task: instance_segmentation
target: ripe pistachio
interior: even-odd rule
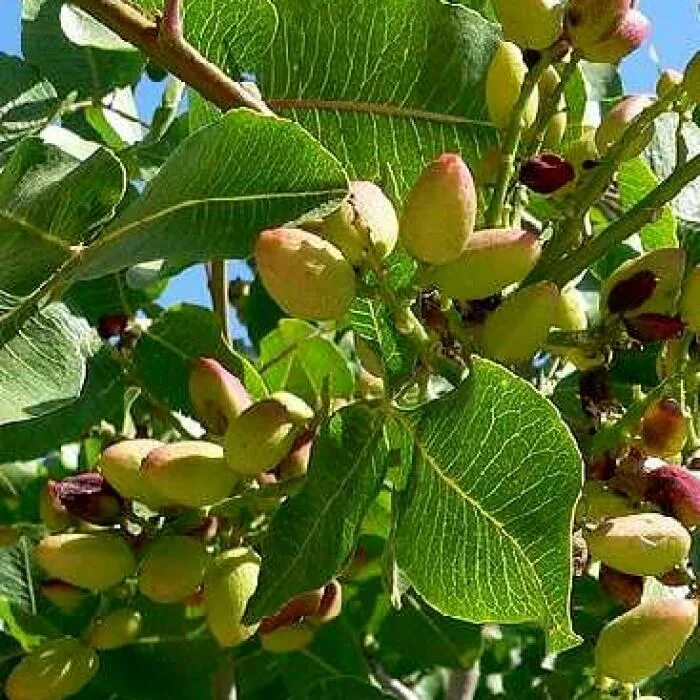
[[[424,170],[407,196],[400,223],[400,238],[407,250],[418,260],[433,264],[444,264],[457,258],[463,251],[474,228],[477,210],[477,196],[471,172],[459,155],[446,152]]]
[[[562,33],[563,7],[558,0],[519,0],[515,3],[511,0],[494,0],[493,4],[498,19],[502,26],[506,38],[512,41],[522,48],[543,49],[548,47],[556,41]]]
[[[633,338],[641,342],[651,342],[670,341],[679,339],[682,335],[685,329],[685,324],[680,319],[664,315],[664,314],[646,313],[630,318],[624,320],[628,334]]]
[[[661,507],[663,511],[674,517],[686,527],[695,527],[700,525],[700,478],[693,472],[680,466],[666,465],[647,473],[646,477],[647,485],[645,493],[645,498]]]
[[[87,599],[87,595],[84,590],[60,580],[50,580],[41,584],[40,588],[42,595],[48,599],[51,603],[65,613],[70,614],[78,610]]]
[[[700,52],[697,52],[688,64],[685,71],[683,84],[687,95],[691,102],[696,104],[700,103]]]
[[[628,574],[654,576],[663,574],[678,565],[683,565],[690,551],[691,539],[687,530],[675,519],[656,513],[640,513],[610,519],[602,523],[594,530],[587,534],[587,540],[592,557],[611,567]]]
[[[517,363],[530,359],[536,351],[545,344],[549,330],[555,322],[559,291],[553,283],[544,282],[518,290],[507,298],[504,303],[488,316],[483,327],[482,346],[487,356],[504,363]]]
[[[595,139],[599,152],[604,156],[621,140],[625,139],[626,132],[631,123],[646,109],[653,103],[654,97],[643,95],[637,95],[624,98],[606,114],[596,132]],[[624,149],[620,155],[621,160],[625,161],[632,160],[640,155],[648,146],[653,136],[654,129],[653,125],[647,125],[640,134],[626,144]]]
[[[94,651],[77,640],[66,637],[46,641],[32,651],[15,666],[5,684],[5,690],[8,700],[62,700],[79,692],[93,677],[98,670],[99,660]]]
[[[35,548],[35,557],[42,568],[52,577],[85,589],[101,591],[116,585],[133,573],[136,564],[131,550],[123,539],[115,535],[102,533],[68,534],[50,535],[41,540]]]
[[[240,548],[225,552],[217,557],[208,568],[204,580],[204,594],[206,617],[210,631],[220,645],[224,647],[235,646],[243,642],[255,633],[257,626],[243,625],[242,620],[249,599],[253,594],[257,585],[260,562],[259,557],[252,550]]]
[[[600,296],[600,307],[601,315],[605,316],[611,313],[622,313],[626,316],[630,317],[648,313],[674,314],[678,301],[686,262],[686,252],[677,248],[666,248],[652,251],[623,264],[609,277],[603,283]],[[649,296],[649,290],[653,285],[653,289]],[[624,283],[623,287],[619,287],[620,283]]]
[[[500,129],[507,129],[510,123],[512,112],[519,98],[524,80],[528,71],[520,49],[513,43],[502,41],[497,48],[488,70],[486,82],[486,100],[490,118],[494,125]],[[534,123],[537,113],[539,102],[538,88],[536,87],[528,101],[522,116],[522,126],[527,129]]]
[[[598,41],[576,46],[579,52],[587,61],[595,63],[605,63],[616,64],[626,56],[640,47],[651,33],[652,26],[650,20],[638,10],[632,9],[625,13],[613,30],[605,37]]]
[[[308,426],[314,415],[312,409],[300,399],[286,392],[278,392],[270,397],[253,405],[230,424],[225,440],[226,460],[233,473],[252,477],[274,468],[290,453],[296,439]]]
[[[679,308],[681,317],[691,331],[700,335],[700,264],[691,271],[684,284],[682,297]]]
[[[210,505],[229,496],[237,481],[236,475],[227,467],[222,446],[202,441],[184,441],[161,446],[149,452],[141,467],[141,471],[148,485],[164,499],[181,505],[195,508]]]
[[[94,524],[105,525],[113,524],[119,520],[124,510],[124,504],[119,495],[106,480],[103,475],[92,472],[71,476],[57,482],[49,481],[49,488],[68,513],[80,519]]]
[[[661,98],[665,97],[670,91],[683,83],[684,79],[684,74],[678,70],[672,69],[667,69],[662,71],[657,82],[656,91],[657,96]]]
[[[152,601],[159,603],[171,603],[180,602],[195,591],[202,583],[207,563],[207,553],[201,542],[194,538],[180,535],[167,535],[158,537],[147,549],[138,574],[138,583],[141,593]]]
[[[355,296],[355,274],[352,266],[335,246],[317,235],[299,229],[283,228],[261,232],[255,247],[255,257],[259,274],[268,293],[285,312],[299,318],[311,320],[337,320],[346,314]]]
[[[687,438],[687,427],[686,420],[680,405],[673,398],[665,398],[651,404],[643,414],[640,434],[643,448],[648,454],[659,457],[670,457],[681,452]]]
[[[349,194],[336,211],[329,215],[324,221],[322,229],[323,237],[337,247],[352,264],[358,265],[370,249],[380,258],[385,258],[394,251],[398,238],[398,218],[392,203],[377,185],[371,182],[357,181],[350,183]]]
[[[106,340],[115,337],[121,336],[126,329],[129,321],[128,316],[122,313],[117,314],[106,314],[100,317],[97,328],[99,336]]]
[[[304,649],[313,640],[314,634],[314,629],[307,622],[302,621],[277,628],[267,633],[260,632],[259,636],[261,644],[264,650],[270,653],[287,653]]]
[[[698,605],[696,600],[666,599],[655,599],[643,603],[610,622],[601,632],[595,650],[596,667],[599,674],[626,683],[634,683],[653,675],[672,663],[696,627],[698,619]]]
[[[571,0],[567,7],[565,19],[566,32],[573,45],[577,48],[591,44],[607,38],[624,17],[635,5],[635,0]]]
[[[121,441],[106,449],[102,454],[98,465],[101,472],[107,480],[124,498],[136,500],[155,510],[171,504],[156,492],[145,480],[140,470],[142,462],[151,451],[163,445],[161,441],[146,439]]]
[[[644,581],[643,577],[624,573],[616,570],[603,564],[600,568],[599,577],[599,581],[601,586],[616,603],[625,608],[630,609],[640,604],[642,600],[644,585]]]
[[[138,635],[141,629],[142,617],[139,611],[129,608],[120,608],[110,612],[94,621],[88,636],[88,643],[93,649],[104,650],[116,649],[131,643]]]
[[[541,253],[541,246],[537,236],[527,231],[519,229],[489,229],[475,232],[470,238],[465,251],[458,259],[448,264],[436,267],[429,273],[430,282],[434,284],[448,297],[461,300],[483,299],[499,292],[509,285],[523,280],[535,265]]]
[[[252,401],[241,381],[227,370],[216,359],[200,357],[193,361],[189,379],[189,391],[193,408],[196,416],[209,432],[215,435],[224,435],[230,421],[249,407]]]
[[[520,182],[534,192],[544,195],[552,194],[564,187],[576,178],[574,166],[560,156],[553,154],[545,153],[533,157],[522,165],[519,176]]]

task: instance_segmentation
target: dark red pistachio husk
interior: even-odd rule
[[[520,182],[536,193],[545,195],[554,193],[575,179],[576,174],[573,165],[563,158],[555,154],[545,154],[535,156],[523,164],[520,171]]]
[[[655,290],[658,282],[656,275],[651,270],[642,270],[631,277],[620,282],[614,286],[609,295],[607,300],[609,312],[616,314],[628,312],[640,307],[643,304],[651,297]]]
[[[94,524],[103,525],[113,524],[119,520],[124,511],[124,501],[105,479],[101,474],[92,472],[75,475],[60,481],[49,481],[49,488],[52,494],[69,513],[78,518]]]
[[[644,496],[647,500],[656,504],[667,514],[675,518],[686,527],[694,527],[700,524],[700,479],[693,473],[683,467],[671,465],[666,465],[646,473],[646,488]]]
[[[641,342],[658,342],[665,341],[681,337],[685,329],[685,324],[681,319],[672,317],[657,313],[645,313],[625,320],[625,324],[627,331],[632,338]]]
[[[124,314],[105,314],[99,318],[97,329],[100,337],[106,340],[115,337],[121,336],[125,331],[128,324],[128,317]]]
[[[641,602],[643,593],[644,581],[642,577],[621,572],[602,564],[600,570],[599,577],[599,581],[602,587],[614,601],[624,608],[629,609],[636,607]]]

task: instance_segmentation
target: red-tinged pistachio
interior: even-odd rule
[[[122,335],[126,329],[128,324],[128,317],[124,314],[105,314],[99,318],[97,329],[100,337],[106,340],[114,337],[118,337]]]
[[[687,530],[675,519],[656,513],[640,513],[631,515],[617,517],[603,522],[586,535],[589,548],[592,557],[613,568],[624,573],[643,576],[647,575],[652,576],[660,575],[678,566],[684,565],[690,551],[691,537]]]
[[[486,99],[488,111],[492,122],[498,129],[507,129],[510,123],[513,110],[520,96],[522,86],[528,71],[520,49],[514,43],[502,41],[498,46],[489,67],[486,80]],[[525,107],[522,117],[522,127],[529,128],[534,122],[537,114],[539,102],[539,94],[537,86],[533,91]]]
[[[563,25],[563,7],[558,0],[519,0],[515,2],[511,0],[493,0],[493,5],[498,19],[502,26],[506,38],[512,41],[522,48],[543,49],[548,47],[556,41],[562,33]]]
[[[599,581],[601,586],[606,592],[616,603],[625,608],[630,609],[640,604],[642,600],[644,585],[644,577],[624,573],[616,570],[603,564],[600,569],[599,576]]]
[[[397,243],[399,226],[397,215],[392,203],[377,185],[370,182],[360,181],[350,183],[349,194],[336,211],[329,215],[324,221],[322,229],[323,237],[337,247],[352,264],[359,264],[370,249],[379,259],[387,257],[393,251]]]
[[[684,76],[683,86],[689,99],[696,104],[700,103],[700,52],[697,52],[687,65]]]
[[[637,316],[648,313],[671,315],[675,313],[680,295],[687,255],[684,250],[676,248],[666,248],[655,250],[626,262],[604,281],[601,289],[600,300],[601,315],[605,316],[611,313],[610,300],[612,292],[616,292],[612,308],[621,310],[612,313]],[[631,280],[630,285],[619,289],[618,285]],[[651,294],[647,296],[652,286]]]
[[[5,683],[5,690],[8,700],[62,700],[76,694],[89,683],[98,670],[99,660],[94,651],[77,640],[65,637],[46,641],[34,649],[15,666]]]
[[[698,619],[698,603],[694,600],[668,599],[655,599],[643,603],[610,622],[601,632],[595,650],[596,668],[600,676],[609,677],[624,683],[635,683],[645,678],[652,676],[673,662],[696,627]]]
[[[657,285],[657,276],[652,270],[641,270],[627,278],[620,281],[611,289],[607,298],[607,305],[610,312],[616,314],[625,313],[637,309],[653,295]]]
[[[507,298],[504,303],[489,315],[484,323],[481,343],[486,355],[504,363],[516,363],[528,360],[545,344],[550,328],[554,325],[559,295],[559,290],[552,282],[544,282],[518,290]]]
[[[295,442],[290,453],[281,461],[277,467],[276,471],[282,481],[302,477],[307,473],[308,466],[310,459],[314,436],[313,432],[309,432],[301,435]]]
[[[173,603],[181,601],[198,589],[202,582],[207,564],[207,553],[201,542],[194,538],[180,535],[159,536],[147,549],[139,570],[138,583],[141,593],[152,601],[159,603]]]
[[[261,635],[265,635],[281,627],[288,626],[292,624],[297,623],[319,612],[324,597],[325,589],[323,587],[296,597],[287,603],[275,614],[264,618],[260,621],[259,632]]]
[[[587,60],[594,63],[605,63],[616,64],[626,56],[640,47],[651,33],[652,26],[650,20],[638,10],[634,9],[627,12],[608,36],[599,41],[577,47],[580,54]]]
[[[216,444],[202,441],[185,441],[161,446],[150,452],[142,464],[141,471],[149,486],[164,499],[181,505],[196,508],[212,504],[229,496],[238,480],[236,475],[227,467],[222,447]]]
[[[470,237],[466,250],[460,258],[451,263],[436,267],[429,273],[430,282],[435,285],[448,297],[461,300],[485,299],[499,292],[511,284],[522,281],[533,268],[541,255],[541,245],[536,235],[521,229],[489,229],[476,232]]]
[[[647,484],[645,496],[649,501],[660,506],[662,510],[675,518],[686,527],[695,527],[700,525],[700,478],[693,472],[683,467],[671,465],[666,465],[649,472],[646,477]]]
[[[288,653],[301,650],[307,647],[314,637],[314,629],[304,621],[277,628],[269,633],[260,633],[259,635],[262,648],[269,653]]]
[[[272,298],[286,313],[299,318],[311,320],[338,320],[345,315],[355,297],[355,274],[352,266],[334,245],[316,235],[300,229],[284,228],[261,232],[255,247],[255,259],[262,283]]]
[[[189,379],[189,391],[193,408],[198,419],[206,428],[210,432],[215,435],[224,435],[230,421],[239,415],[251,405],[252,401],[241,381],[227,370],[215,359],[202,357],[194,360]]]
[[[627,12],[634,8],[635,4],[634,0],[571,0],[566,8],[565,26],[568,37],[577,49],[605,39],[612,33],[622,20]]]
[[[141,629],[142,619],[141,613],[130,608],[121,608],[112,611],[94,621],[89,633],[87,641],[92,648],[100,650],[118,649],[131,643],[138,636]]]
[[[49,487],[63,507],[72,515],[87,522],[100,525],[108,525],[118,522],[124,511],[124,503],[122,499],[101,474],[93,472],[75,475],[57,482],[49,482]]]
[[[136,567],[134,556],[131,550],[123,539],[115,535],[103,533],[89,534],[64,534],[47,536],[38,543],[35,549],[35,556],[40,566],[52,577],[88,590],[102,591],[117,585],[133,573]]]
[[[688,329],[697,334],[700,334],[700,265],[697,265],[690,273],[685,282],[679,308],[681,317],[687,325]]]
[[[342,587],[339,581],[333,580],[327,584],[323,589],[323,594],[317,611],[309,616],[308,621],[313,625],[317,626],[325,624],[335,619],[340,615],[342,608]]]
[[[106,449],[102,454],[98,465],[101,473],[123,498],[136,500],[155,510],[172,504],[157,493],[145,480],[140,470],[143,461],[150,452],[164,444],[156,440],[144,439],[121,441]]]
[[[654,342],[667,341],[680,338],[685,329],[685,324],[680,319],[667,316],[662,314],[646,313],[629,319],[625,319],[625,324],[627,331],[631,337],[641,342]]]
[[[683,73],[674,69],[667,69],[662,71],[657,82],[656,89],[656,93],[658,97],[663,98],[671,91],[683,83],[684,77]]]
[[[407,196],[400,223],[400,238],[407,250],[418,260],[433,264],[443,264],[458,258],[465,248],[474,228],[477,210],[477,196],[471,172],[460,156],[452,153],[444,153],[424,170]]]
[[[274,468],[289,454],[297,438],[306,430],[314,415],[312,409],[299,398],[286,392],[278,392],[269,398],[255,404],[230,424],[225,441],[227,463],[233,473],[252,477]]]
[[[65,531],[76,524],[75,518],[69,513],[58,497],[55,488],[55,482],[50,480],[42,486],[39,498],[39,514],[41,520],[50,532],[56,532]]]
[[[50,580],[41,584],[40,588],[42,595],[48,599],[51,603],[65,613],[70,614],[79,609],[87,599],[87,593],[82,589],[60,580]]]
[[[646,109],[653,104],[654,98],[646,95],[625,97],[606,114],[596,132],[595,139],[599,151],[604,157],[620,140],[625,140],[625,147],[620,155],[622,161],[632,160],[640,155],[648,146],[653,136],[654,130],[653,125],[649,125],[642,130],[640,134],[628,142],[625,138],[626,131],[632,122]]]
[[[546,153],[535,156],[522,165],[519,178],[521,183],[534,192],[545,195],[551,194],[559,190],[575,179],[575,171],[574,166],[559,155]]]
[[[657,578],[664,586],[673,587],[682,587],[689,586],[693,580],[687,569],[680,568],[676,568]]]
[[[642,418],[640,435],[643,448],[647,454],[659,457],[670,457],[680,452],[685,444],[687,437],[687,426],[686,419],[678,402],[671,398],[665,398],[651,404],[646,410]]]
[[[225,552],[217,557],[208,568],[204,580],[204,594],[206,618],[210,631],[219,644],[224,647],[237,646],[253,635],[257,629],[256,625],[246,625],[242,621],[248,601],[256,589],[260,564],[259,557],[251,550],[240,548]]]

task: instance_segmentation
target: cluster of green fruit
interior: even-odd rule
[[[254,403],[240,382],[214,359],[202,358],[195,361],[190,377],[191,400],[201,424],[207,429],[206,439],[165,444],[154,439],[137,439],[118,442],[103,451],[94,471],[47,483],[41,498],[41,514],[49,533],[35,545],[34,559],[46,577],[40,589],[44,596],[62,611],[78,609],[88,592],[102,595],[101,612],[86,629],[82,639],[68,637],[49,639],[33,650],[12,670],[4,689],[9,700],[59,700],[76,693],[97,673],[99,651],[115,649],[134,642],[142,630],[137,594],[157,604],[182,604],[192,613],[204,616],[211,634],[223,648],[239,645],[257,633],[265,651],[286,652],[306,647],[317,628],[335,618],[340,612],[343,591],[337,580],[289,602],[279,612],[251,626],[242,622],[247,604],[256,588],[261,559],[250,544],[221,516],[212,515],[210,507],[261,484],[304,477],[313,440],[314,411],[300,399],[284,392]]]

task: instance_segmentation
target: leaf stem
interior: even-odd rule
[[[219,321],[226,343],[230,342],[229,300],[228,295],[228,283],[227,260],[213,260],[207,266],[208,284],[212,301],[212,307]]]

